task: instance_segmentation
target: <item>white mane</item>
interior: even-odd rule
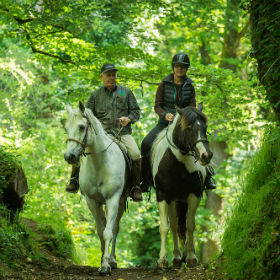
[[[88,119],[90,123],[90,124],[94,129],[94,131],[98,134],[100,134],[105,133],[105,132],[100,122],[94,115],[90,109],[86,108],[85,109],[84,114]],[[74,110],[73,108],[66,123],[66,127],[71,127],[71,126],[75,121],[84,119],[83,118],[83,116],[79,108],[75,108]]]
[[[169,126],[169,127],[164,128],[157,136],[152,145],[151,152],[152,150],[152,163],[153,161],[155,156],[153,150],[154,152],[154,147],[156,147],[166,136],[167,130],[168,128],[168,133],[172,133],[176,123],[179,117],[179,114],[176,114],[174,118],[174,121]],[[168,143],[166,140],[166,148],[168,147]],[[171,137],[170,139],[172,139]]]
[[[85,112],[84,113],[88,118],[90,123],[95,130],[97,134],[105,133],[105,132],[102,125],[100,121],[96,118],[91,110],[87,108],[85,108]]]

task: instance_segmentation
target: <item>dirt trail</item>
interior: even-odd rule
[[[22,270],[11,274],[0,277],[1,280],[67,280],[113,280],[177,280],[197,280],[204,279],[202,280],[210,279],[217,280],[217,278],[213,278],[213,276],[207,276],[204,267],[200,266],[186,270],[182,268],[179,270],[172,269],[162,270],[147,268],[124,268],[113,270],[111,276],[100,276],[97,268],[86,266],[81,266],[70,264],[61,264],[41,265],[29,263],[25,265]]]
[[[205,267],[201,265],[191,268],[182,267],[181,269],[175,269],[171,268],[163,270],[148,268],[120,268],[113,270],[111,276],[100,276],[99,273],[98,268],[87,266],[81,266],[58,258],[46,247],[41,247],[41,254],[44,256],[45,262],[34,262],[30,259],[21,259],[20,263],[15,264],[11,267],[9,267],[0,262],[0,280],[102,280],[172,280],[221,280],[221,277],[217,277],[216,272],[210,273]],[[31,230],[37,233],[37,237],[38,241],[44,241],[45,236],[38,229],[37,223],[29,219],[23,219],[22,222]]]

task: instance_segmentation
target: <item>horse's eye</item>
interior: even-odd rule
[[[83,125],[79,125],[79,129],[82,133],[85,129],[85,126]]]

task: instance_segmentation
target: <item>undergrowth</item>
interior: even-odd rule
[[[255,156],[247,164],[243,177],[243,192],[238,201],[229,218],[222,242],[223,254],[225,267],[229,277],[233,279],[240,279],[244,280],[249,279],[280,279],[280,174],[280,132],[279,128],[273,128],[268,130],[263,140],[262,146]]]

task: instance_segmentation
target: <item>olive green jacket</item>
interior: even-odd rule
[[[130,134],[132,133],[131,124],[135,123],[139,119],[140,115],[140,109],[134,95],[129,88],[121,85],[116,85],[116,88],[111,92],[103,86],[98,89],[92,93],[87,102],[86,107],[92,110],[93,114],[98,118],[107,132],[114,134],[118,133],[120,126],[119,118],[124,116],[128,117],[131,121],[127,126],[123,127],[121,131],[121,135]]]

